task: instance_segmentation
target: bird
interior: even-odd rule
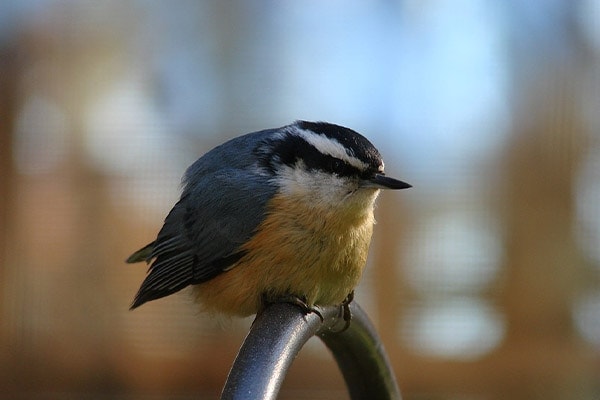
[[[283,127],[263,130],[236,137],[205,153],[187,169],[182,180],[182,194],[166,217],[156,239],[127,258],[126,263],[146,262],[150,267],[129,309],[134,309],[149,301],[159,299],[191,286],[193,295],[203,311],[243,317],[259,313],[272,303],[285,302],[296,304],[306,313],[315,312],[322,318],[318,308],[328,306],[344,306],[344,319],[350,320],[349,307],[365,266],[374,224],[374,204],[381,189],[404,189],[412,187],[408,183],[386,176],[381,155],[370,141],[354,130],[331,123],[299,120]]]

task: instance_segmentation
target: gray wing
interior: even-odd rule
[[[145,256],[146,261],[154,260],[149,269],[149,273],[140,288],[131,307],[133,309],[148,301],[160,298],[178,291],[191,284],[198,284],[211,279],[230,267],[244,255],[241,245],[249,240],[264,217],[267,202],[275,192],[275,188],[269,184],[264,176],[238,169],[226,169],[188,179],[182,197],[169,213],[155,241],[132,255],[129,260],[134,262]]]

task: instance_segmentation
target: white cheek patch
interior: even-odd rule
[[[359,215],[366,213],[372,213],[379,190],[361,189],[358,184],[350,179],[315,170],[308,171],[300,160],[294,167],[282,166],[278,171],[277,177],[273,179],[279,188],[279,193],[291,199],[299,200],[308,207],[319,209],[344,211]]]
[[[284,166],[279,170],[278,175],[276,179],[281,192],[291,196],[305,196],[309,202],[318,203],[325,203],[333,205],[339,203],[347,195],[352,184],[348,179],[320,171],[308,171],[300,160],[294,167]]]
[[[368,165],[359,159],[348,154],[347,150],[342,144],[335,140],[327,137],[325,135],[317,134],[309,130],[304,130],[298,129],[297,131],[300,136],[320,152],[334,157],[344,161],[356,168],[362,171],[367,169]]]

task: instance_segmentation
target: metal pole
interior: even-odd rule
[[[354,301],[350,305],[352,320],[347,330],[339,332],[345,325],[338,307],[327,307],[322,309],[323,322],[315,313],[304,314],[297,306],[285,303],[273,304],[257,316],[233,364],[221,395],[221,399],[254,399],[275,400],[288,370],[302,346],[313,336],[317,334],[331,351],[343,375],[352,399],[401,399],[400,392],[394,374],[382,345],[367,315]]]

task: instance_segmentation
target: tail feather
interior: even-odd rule
[[[155,242],[152,242],[140,249],[135,252],[126,259],[126,263],[132,263],[143,262],[141,261],[147,262],[149,261],[155,245]]]

